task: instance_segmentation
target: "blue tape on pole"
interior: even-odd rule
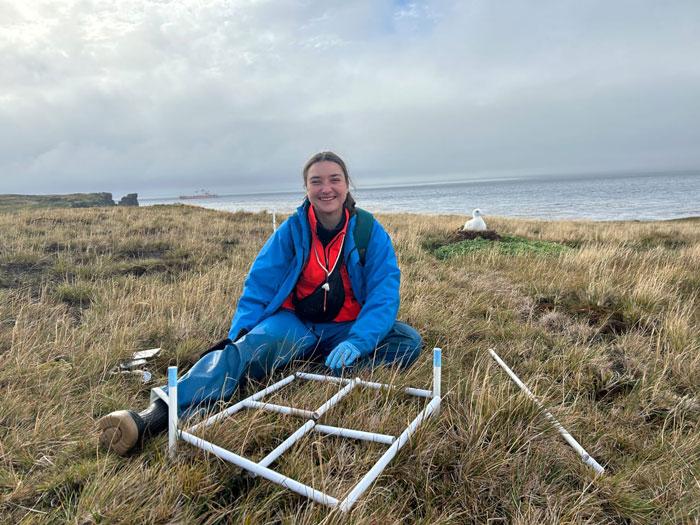
[[[434,348],[434,366],[437,367],[441,367],[441,349],[436,348],[435,350]]]
[[[176,387],[177,385],[177,367],[175,366],[171,366],[169,367],[168,368],[168,387]]]

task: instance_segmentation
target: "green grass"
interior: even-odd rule
[[[463,216],[377,215],[392,237],[402,274],[400,319],[413,325],[424,338],[424,352],[411,370],[398,375],[382,368],[362,375],[377,381],[430,388],[433,346],[443,348],[443,403],[440,416],[420,429],[346,518],[261,478],[250,479],[240,469],[183,444],[177,462],[167,460],[167,437],[158,436],[137,453],[122,458],[98,449],[95,420],[113,410],[146,407],[150,388],[134,377],[108,373],[136,350],[161,346],[163,350],[149,365],[155,384],[164,384],[169,364],[186,371],[206,348],[226,334],[250,264],[273,229],[269,214],[219,212],[183,205],[136,208],[116,207],[22,211],[0,214],[0,516],[8,523],[636,523],[696,523],[700,518],[700,279],[700,232],[696,221],[632,222],[542,221],[490,218],[489,225],[509,241],[441,260],[431,253],[467,219]],[[313,435],[285,453],[272,467],[341,498],[374,463],[384,447]],[[358,390],[320,422],[398,435],[424,405],[396,394]],[[206,431],[231,449],[258,460],[300,425],[300,419],[247,411]],[[607,470],[598,479],[487,354],[493,347],[556,417]],[[316,408],[333,390],[327,386],[301,383],[272,395],[270,402]],[[531,249],[537,242],[576,248],[560,251],[501,251],[500,245]],[[265,386],[256,382],[235,395],[236,400]],[[270,378],[270,382],[308,365],[298,363]]]
[[[66,208],[80,208],[100,206],[113,206],[112,193],[102,192],[100,193],[85,193],[54,195],[30,195],[8,194],[0,194],[0,213],[31,210]]]
[[[434,251],[435,256],[439,259],[444,260],[454,257],[486,250],[492,250],[506,256],[529,255],[537,256],[558,255],[572,249],[557,243],[545,241],[534,241],[519,237],[510,235],[502,236],[503,241],[493,241],[480,238],[465,240],[452,244],[442,246]]]

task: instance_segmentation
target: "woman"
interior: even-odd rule
[[[367,365],[381,364],[407,368],[417,358],[422,346],[421,338],[413,328],[397,321],[400,275],[390,238],[379,223],[366,212],[357,209],[349,188],[350,181],[345,162],[334,152],[321,152],[311,157],[302,170],[306,198],[295,214],[288,218],[264,245],[250,269],[227,339],[210,349],[178,382],[178,407],[181,417],[221,399],[229,399],[244,374],[254,378],[262,378],[278,367],[298,358],[320,357],[331,372],[337,374]],[[153,388],[150,406],[144,412],[120,411],[111,413],[98,421],[101,444],[122,454],[128,451],[144,438],[164,430],[167,425],[167,388]],[[370,231],[366,246],[356,246],[358,220],[369,221],[361,227]]]

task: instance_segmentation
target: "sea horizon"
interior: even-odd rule
[[[485,215],[552,220],[665,220],[700,216],[700,169],[668,172],[628,172],[615,175],[607,174],[567,175],[560,176],[548,175],[397,184],[358,187],[352,191],[359,206],[375,213],[415,213],[432,215],[453,214],[468,216],[478,207]],[[304,190],[299,190],[257,191],[227,194],[223,193],[208,199],[182,199],[175,197],[141,198],[139,203],[146,205],[184,203],[231,212],[239,211],[292,213],[304,199]]]

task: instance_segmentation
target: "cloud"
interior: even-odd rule
[[[700,109],[695,93],[700,92],[700,5],[695,2],[601,2],[375,1],[154,0],[124,0],[117,3],[82,0],[25,3],[18,0],[0,6],[0,179],[0,192],[135,191],[150,193],[204,186],[235,190],[298,187],[298,171],[308,155],[321,149],[334,149],[346,156],[359,184],[488,173],[699,167],[697,122]]]

